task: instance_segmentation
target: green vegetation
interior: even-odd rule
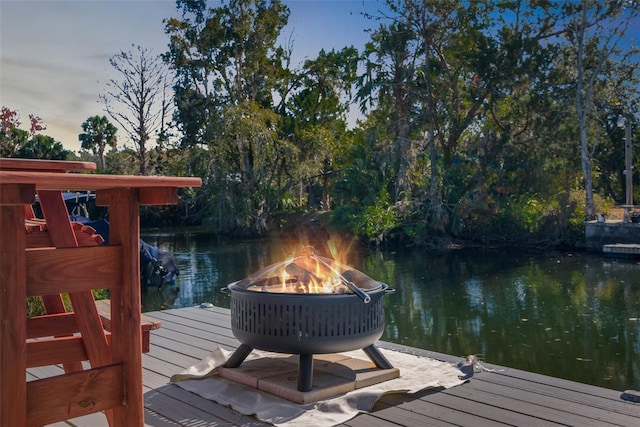
[[[26,313],[28,317],[33,317],[42,315],[47,314],[41,297],[37,296],[31,296],[27,297],[26,304]],[[109,298],[109,293],[107,289],[101,289],[97,290],[92,291],[95,300],[101,300]],[[60,295],[63,303],[67,311],[73,311],[72,309],[69,295],[65,293]]]
[[[110,80],[108,93],[101,97],[117,124],[136,123],[133,117],[149,118],[127,132],[134,148],[117,149],[113,127],[104,117],[90,117],[83,126],[81,159],[98,161],[102,173],[128,173],[202,176],[203,188],[184,190],[180,205],[144,213],[143,225],[202,225],[221,233],[260,235],[280,229],[283,219],[324,211],[327,224],[356,234],[366,241],[378,244],[427,245],[439,241],[463,240],[489,244],[581,245],[584,221],[624,201],[623,130],[615,125],[620,114],[630,117],[635,130],[637,107],[625,101],[638,98],[638,47],[624,42],[625,29],[638,24],[638,2],[600,1],[387,1],[385,15],[372,16],[370,41],[362,52],[352,47],[322,52],[298,66],[291,65],[292,46],[278,46],[278,38],[288,19],[290,10],[280,0],[230,0],[210,9],[203,0],[178,1],[181,18],[167,19],[165,30],[169,39],[167,52],[155,58],[146,49],[115,55],[110,64],[125,80]],[[2,156],[36,156],[34,132],[20,131],[15,120],[6,122],[3,109]],[[350,129],[347,118],[354,103],[360,107],[361,119]],[[126,99],[140,99],[152,86],[150,101],[127,106]],[[113,102],[124,102],[131,115],[116,114]],[[635,170],[640,170],[640,156],[635,155]],[[167,81],[171,81],[172,95],[167,97]]]

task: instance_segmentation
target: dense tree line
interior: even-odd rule
[[[104,170],[115,173],[160,173],[202,176],[204,187],[184,194],[189,210],[179,208],[170,213],[222,232],[263,234],[278,228],[288,213],[325,212],[332,225],[350,230],[371,241],[421,245],[439,238],[458,238],[489,242],[535,241],[569,245],[579,241],[584,221],[624,201],[623,130],[615,125],[620,114],[629,117],[635,130],[637,105],[629,101],[638,97],[638,46],[627,42],[625,30],[638,21],[638,1],[521,1],[387,0],[371,18],[372,36],[362,52],[351,46],[322,52],[298,65],[292,63],[293,44],[278,44],[290,12],[281,0],[230,0],[211,8],[204,0],[177,0],[180,17],[165,20],[169,42],[162,66],[148,58],[158,100],[170,75],[174,93],[164,97],[154,117],[166,117],[170,98],[174,120],[147,128],[138,120],[136,149],[112,150],[105,155]],[[131,55],[122,53],[111,62],[128,79],[144,78]],[[120,88],[114,99],[129,99],[126,89],[136,85],[111,80],[110,88]],[[95,141],[86,127],[82,147],[99,156]],[[348,127],[348,113],[354,104],[360,108],[361,118],[355,127]],[[147,151],[151,129],[156,129],[157,143]],[[138,49],[138,59],[151,53]]]

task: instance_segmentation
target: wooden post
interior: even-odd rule
[[[23,204],[18,204],[19,198],[8,200],[12,192],[17,196],[21,193],[19,185],[0,185],[0,194],[2,201],[0,208],[0,370],[0,426],[5,427],[26,425],[27,415],[27,394],[25,374],[26,366],[26,276],[25,233],[24,229],[25,211]],[[31,187],[32,191],[32,199],[35,194],[35,187]]]
[[[122,245],[122,287],[111,291],[111,339],[113,362],[123,364],[125,379],[125,400],[122,407],[114,409],[114,425],[131,426],[144,424],[144,404],[142,392],[143,381],[142,376],[142,360],[141,303],[139,275],[139,191],[135,189],[117,189],[96,192],[98,205],[108,205],[111,218],[109,240],[110,245]],[[139,419],[139,424],[133,422]]]

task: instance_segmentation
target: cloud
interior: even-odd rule
[[[162,19],[175,11],[175,1],[0,1],[0,39],[2,55],[0,66],[0,93],[3,105],[19,111],[24,124],[30,114],[35,114],[44,121],[47,128],[43,133],[61,142],[65,148],[76,151],[81,147],[76,138],[81,131],[81,125],[89,116],[105,114],[102,105],[98,103],[98,97],[105,89],[111,68],[109,58],[121,51],[130,49],[134,43],[159,52],[165,48],[167,38],[163,31]]]
[[[94,72],[89,69],[39,58],[35,59],[13,58],[2,58],[2,105],[19,111],[23,124],[27,119],[29,114],[35,114],[43,120],[47,128],[43,133],[61,142],[67,149],[76,150],[80,148],[76,137],[81,131],[81,124],[87,117],[100,113],[103,108],[97,103],[101,87]]]

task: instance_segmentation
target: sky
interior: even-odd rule
[[[104,107],[99,101],[99,95],[105,92],[107,80],[119,77],[109,63],[109,59],[120,52],[132,50],[133,45],[149,49],[154,53],[164,53],[167,49],[168,38],[164,31],[163,19],[180,16],[173,0],[0,0],[0,104],[18,112],[22,123],[21,128],[28,129],[29,113],[39,116],[47,127],[42,134],[51,136],[69,150],[78,151],[80,147],[78,136],[82,131],[81,124],[88,118],[95,115],[106,115]],[[375,12],[380,5],[376,0],[284,0],[290,10],[289,24],[281,33],[281,37],[293,39],[295,65],[307,58],[314,58],[323,47],[326,51],[352,45],[361,50],[370,36],[363,30],[372,26],[371,21],[362,15],[363,11]],[[125,136],[121,129],[117,134]]]

